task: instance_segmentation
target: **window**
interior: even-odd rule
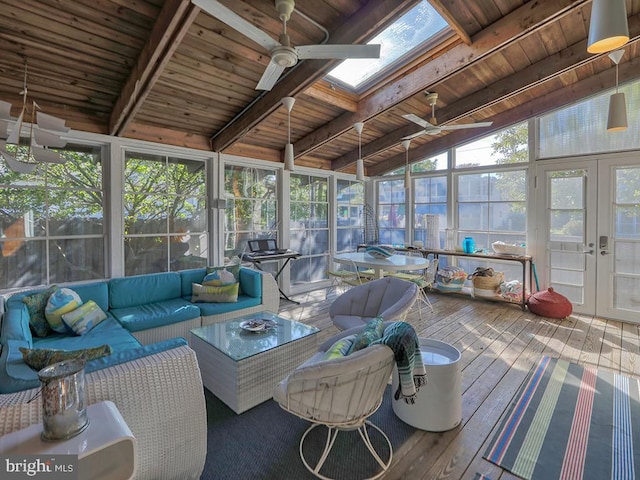
[[[413,179],[414,197],[414,240],[422,241],[424,245],[430,248],[444,248],[444,239],[443,235],[447,225],[447,176],[435,176],[433,177],[421,177]],[[432,228],[432,235],[437,235],[437,239],[435,244],[429,241],[429,233]]]
[[[232,165],[225,165],[225,171],[224,192],[226,203],[224,232],[225,236],[224,253],[226,258],[235,258],[247,249],[247,239],[277,238],[278,228],[278,221],[277,212],[278,202],[277,177],[276,170]]]
[[[364,209],[364,183],[338,179],[337,184],[336,204],[337,212],[337,243],[336,250],[339,252],[355,250],[359,244],[364,243],[364,225],[363,221]]]
[[[539,154],[540,158],[561,157],[566,156],[635,149],[640,148],[640,80],[632,83],[621,86],[618,91],[624,92],[627,103],[628,129],[618,132],[608,132],[606,128],[609,103],[609,98],[613,91],[609,91],[576,104],[541,117],[539,121],[539,129],[540,143]]]
[[[444,170],[448,168],[448,152],[444,152],[440,154],[411,164],[411,173],[417,173],[426,172],[438,170]]]
[[[329,229],[328,214],[329,210],[328,187],[328,178],[299,174],[290,174],[290,195],[291,199],[290,208],[290,228],[291,248],[301,253],[302,257],[291,263],[291,286],[317,282],[328,278],[326,273],[329,248]]]
[[[101,147],[68,146],[64,149],[57,150],[67,161],[62,164],[42,163],[30,174],[15,174],[0,160],[0,289],[6,288],[106,278],[106,264],[103,182]]]
[[[406,222],[404,177],[403,179],[387,180],[378,182],[378,209],[379,243],[384,244],[405,244],[405,230]]]
[[[435,41],[437,34],[448,28],[448,24],[426,0],[422,1],[393,23],[367,44],[381,44],[380,59],[352,59],[346,60],[329,72],[328,76],[341,82],[353,88],[358,88],[371,79],[394,67],[408,57],[416,55],[418,48]]]
[[[125,275],[172,271],[207,266],[208,248],[205,162],[158,155],[126,152],[125,159],[123,197],[124,221]]]
[[[494,135],[486,137],[459,147],[455,148],[455,164],[456,168],[465,168],[528,162],[528,123],[525,122],[508,128]]]

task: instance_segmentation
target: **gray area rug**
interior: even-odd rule
[[[315,478],[304,466],[299,456],[299,441],[309,423],[281,409],[275,401],[269,400],[240,415],[236,414],[207,390],[204,391],[207,405],[208,429],[207,457],[201,480],[270,479],[289,479],[302,480]],[[367,478],[379,469],[364,445],[357,431],[339,433],[330,457],[321,472],[327,476],[339,479]],[[382,405],[370,420],[387,434],[395,451],[417,430],[398,419],[393,412],[391,404],[390,387],[387,387]],[[326,428],[318,427],[310,433],[305,443],[305,453],[311,461],[312,454],[321,452],[326,436]],[[378,448],[386,444],[382,438],[373,428],[369,433],[373,444]],[[388,451],[387,447],[378,449],[383,459],[387,459]]]

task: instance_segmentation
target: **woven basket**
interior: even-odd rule
[[[494,272],[494,276],[473,276],[473,283],[474,289],[495,291],[504,280],[504,272]]]

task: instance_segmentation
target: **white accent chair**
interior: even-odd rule
[[[418,286],[412,282],[392,277],[385,277],[352,288],[337,298],[330,307],[329,314],[334,325],[341,330],[364,325],[369,321],[381,315],[385,321],[397,320],[404,320],[407,313],[411,308],[419,295]]]
[[[372,345],[347,356],[325,360],[325,350],[333,339],[321,346],[319,351],[275,387],[274,399],[284,410],[310,422],[310,426],[301,437],[299,449],[301,458],[306,468],[318,478],[329,480],[321,471],[331,451],[339,432],[343,430],[358,430],[360,437],[380,467],[377,473],[371,479],[379,478],[387,471],[392,461],[393,451],[390,440],[381,429],[367,420],[381,405],[384,392],[395,364],[393,352],[387,345]],[[304,454],[303,446],[308,434],[314,429],[324,425],[328,430],[324,449],[315,465],[310,465]],[[371,428],[381,434],[388,446],[388,459],[384,460],[374,447],[369,436]]]

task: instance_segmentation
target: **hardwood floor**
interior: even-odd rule
[[[532,367],[542,355],[565,359],[583,365],[591,365],[636,377],[640,376],[640,351],[639,326],[575,314],[564,320],[549,319],[522,311],[518,305],[471,299],[457,295],[429,293],[434,309],[433,313],[423,307],[421,320],[415,307],[405,319],[413,325],[419,336],[432,338],[452,344],[462,353],[462,421],[459,427],[447,432],[437,433],[417,431],[411,439],[395,451],[391,470],[384,476],[385,480],[406,479],[421,480],[454,479],[472,480],[476,472],[483,473],[493,480],[517,480],[514,476],[482,458],[483,454],[492,438],[497,424]],[[335,293],[325,300],[325,290],[318,290],[293,297],[300,305],[281,300],[280,314],[288,318],[314,325],[321,329],[320,342],[339,331],[331,323],[328,312]]]

